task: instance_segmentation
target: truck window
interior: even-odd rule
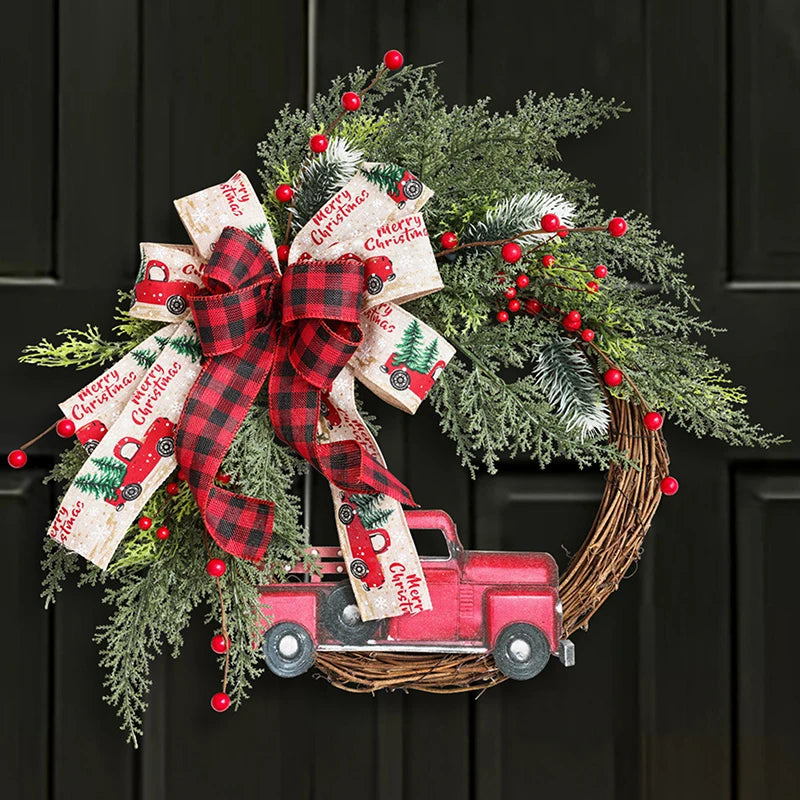
[[[411,530],[412,538],[417,548],[418,555],[423,558],[440,558],[444,559],[448,558],[450,554],[447,541],[443,532],[436,530]]]

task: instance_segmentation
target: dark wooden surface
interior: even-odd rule
[[[0,299],[3,454],[55,419],[55,403],[83,384],[87,375],[22,367],[14,359],[24,344],[89,320],[109,323],[116,288],[131,284],[139,240],[182,241],[171,200],[243,170],[256,177],[255,145],[283,103],[304,104],[310,80],[320,86],[357,63],[372,64],[388,47],[399,47],[413,64],[443,61],[440,80],[454,103],[489,94],[502,109],[528,88],[564,93],[582,88],[628,100],[632,113],[564,149],[565,168],[596,182],[608,208],[646,210],[685,255],[706,313],[731,332],[711,345],[750,390],[752,415],[796,440],[797,375],[789,350],[800,306],[800,214],[796,200],[799,6],[792,0],[664,0],[561,4],[499,0],[280,3],[250,0],[124,0],[58,3],[35,0],[8,7],[2,40],[3,92]],[[577,666],[569,672],[554,664],[539,678],[472,697],[408,695],[350,696],[311,679],[262,678],[243,712],[217,716],[207,706],[218,677],[207,647],[209,632],[197,618],[180,661],[158,660],[144,740],[137,752],[126,745],[102,693],[92,632],[105,615],[98,592],[68,588],[54,610],[44,612],[39,601],[39,544],[54,498],[39,482],[60,443],[52,436],[34,450],[29,471],[0,473],[0,508],[7,559],[1,589],[5,614],[0,755],[14,797],[155,800],[180,797],[379,798],[565,798],[673,800],[782,800],[797,796],[800,783],[800,705],[793,634],[800,497],[800,444],[760,453],[697,441],[667,425],[666,432],[681,493],[662,506],[638,571],[576,640]],[[449,509],[469,547],[548,549],[561,558],[581,541],[595,507],[603,476],[562,471],[541,474],[524,464],[504,464],[498,477],[468,481],[428,407],[412,419],[382,408],[382,444],[390,462],[423,505]],[[331,534],[327,489],[316,480],[311,525],[317,542]]]

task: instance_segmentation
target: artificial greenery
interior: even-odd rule
[[[446,106],[431,68],[407,68],[385,75],[362,99],[361,111],[346,116],[331,133],[327,152],[309,156],[308,137],[323,130],[339,115],[341,93],[366,88],[375,74],[361,69],[337,80],[308,110],[285,108],[258,148],[266,218],[279,242],[289,226],[296,232],[366,161],[378,164],[365,171],[389,192],[407,169],[436,192],[423,211],[435,251],[443,231],[454,230],[462,244],[515,238],[530,255],[513,268],[501,261],[499,245],[469,246],[438,257],[445,288],[406,307],[455,345],[458,353],[438,379],[428,398],[465,464],[473,474],[482,464],[492,472],[501,458],[520,455],[544,465],[559,457],[604,467],[620,455],[605,440],[608,412],[597,375],[613,363],[632,380],[606,392],[634,402],[644,401],[693,433],[713,436],[733,444],[767,446],[780,440],[750,421],[742,409],[745,394],[727,380],[727,366],[709,355],[698,339],[718,331],[696,316],[697,303],[678,256],[641,214],[627,214],[628,234],[619,239],[600,232],[563,237],[522,233],[538,229],[543,213],[556,213],[567,226],[603,225],[608,218],[587,182],[574,178],[558,166],[560,139],[583,134],[625,111],[622,104],[581,93],[564,98],[526,94],[509,113],[492,111],[488,98],[465,106]],[[307,558],[295,481],[307,465],[276,438],[262,396],[249,412],[223,464],[238,492],[275,501],[275,527],[263,571],[219,551],[206,535],[196,506],[186,486],[170,501],[162,487],[143,511],[155,521],[150,531],[131,528],[105,573],[55,543],[46,543],[43,596],[50,604],[70,574],[79,573],[79,583],[103,584],[112,617],[98,633],[109,701],[117,707],[130,738],[137,739],[150,682],[149,662],[165,648],[177,656],[193,609],[203,605],[209,625],[218,626],[221,607],[215,583],[203,571],[210,552],[229,565],[221,581],[231,639],[229,692],[236,707],[260,669],[258,583],[284,578],[286,565]],[[97,367],[132,350],[141,366],[149,366],[157,354],[137,346],[160,326],[119,312],[113,340],[104,338],[92,324],[85,331],[67,330],[60,345],[44,341],[26,349],[21,360],[45,366]],[[518,297],[542,302],[541,313],[519,313],[504,325],[495,320],[514,276],[525,270],[531,283]],[[404,338],[398,360],[421,367],[436,361],[438,344],[424,348],[417,331]],[[62,455],[50,477],[66,486],[87,458],[78,445]],[[568,309],[577,310],[596,336],[590,346],[561,327],[561,315]],[[378,526],[386,519],[375,498],[353,498],[362,517]],[[598,262],[610,270],[597,292],[587,291],[587,279]],[[277,202],[273,189],[282,182],[296,187],[290,206]],[[110,465],[98,465],[100,482],[93,490],[103,495],[111,484]],[[171,528],[168,541],[158,541],[153,532],[163,523]],[[539,259],[545,252],[555,255],[555,266],[544,270]],[[168,342],[199,358],[183,342]],[[249,232],[260,239],[267,229],[261,226]]]

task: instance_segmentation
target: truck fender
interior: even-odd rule
[[[508,625],[514,623],[525,623],[533,625],[541,630],[547,638],[552,652],[556,654],[561,636],[561,627],[557,609],[558,595],[555,588],[544,585],[540,586],[499,588],[487,590],[485,597],[485,612],[486,641],[489,648],[493,649],[500,632]]]
[[[298,624],[307,630],[316,646],[318,642],[319,591],[308,584],[288,583],[264,587],[260,593],[260,602],[262,614],[262,632],[266,633],[268,629],[282,622],[290,622]]]

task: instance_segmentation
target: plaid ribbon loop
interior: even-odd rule
[[[363,282],[363,262],[350,255],[331,262],[303,260],[290,265],[282,277],[271,256],[257,240],[237,228],[226,227],[218,240],[204,276],[207,289],[196,294],[190,301],[206,361],[188,397],[178,426],[177,455],[210,533],[221,547],[235,556],[257,561],[263,557],[273,529],[274,504],[267,500],[242,496],[216,484],[215,477],[242,421],[265,382],[271,421],[278,435],[334,484],[348,491],[385,494],[407,504],[414,504],[408,489],[354,440],[318,444],[317,439],[321,395],[344,368],[363,339],[359,321]]]

